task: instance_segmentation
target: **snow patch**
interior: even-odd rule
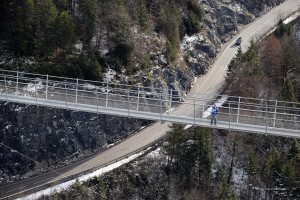
[[[83,48],[83,45],[81,41],[79,39],[75,45],[75,48],[77,52],[81,53]]]
[[[92,90],[96,88],[96,86],[88,83],[84,84],[83,88],[85,89]]]
[[[107,72],[102,75],[104,76],[103,79],[105,82],[109,82],[113,79],[116,74],[116,71],[109,68]]]
[[[184,128],[184,130],[188,129],[194,125],[186,125]]]
[[[37,83],[36,84],[32,83],[28,83],[26,87],[22,89],[24,90],[22,91],[27,91],[33,93],[39,90],[44,88],[42,81],[40,78],[38,78],[36,79]]]
[[[298,12],[297,12],[286,19],[284,20],[283,21],[284,24],[288,24],[296,19],[300,16],[300,11]]]
[[[7,125],[5,128],[6,130],[10,128],[11,126],[12,125]]]
[[[155,158],[160,157],[161,148],[160,147],[156,149],[157,150],[152,151],[145,156],[147,158]]]

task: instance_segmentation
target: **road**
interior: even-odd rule
[[[161,137],[165,136],[170,124],[166,122],[162,124],[157,122],[119,144],[109,149],[108,150],[93,157],[56,171],[57,172],[51,172],[21,181],[0,187],[0,198],[4,198],[45,183],[54,181],[70,175],[108,163],[137,150],[144,146],[145,146]],[[206,75],[199,77],[187,96],[196,97],[198,93],[202,93],[217,94],[221,89],[224,84],[227,66],[236,52],[235,40],[238,36],[243,38],[242,49],[246,50],[249,45],[252,38],[256,39],[263,35],[273,28],[277,23],[280,17],[285,18],[292,13],[296,12],[300,6],[300,0],[288,0],[245,27],[243,30],[230,41],[224,45],[214,64]],[[186,115],[186,108],[179,107],[175,112],[179,115]]]

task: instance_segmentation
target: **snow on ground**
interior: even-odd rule
[[[229,96],[222,96],[222,98],[220,99],[215,103],[218,108],[219,108],[227,101],[228,97]],[[211,109],[213,108],[209,107],[208,109],[204,111],[203,116],[203,118],[206,118],[210,116],[211,114]]]
[[[122,165],[127,163],[131,161],[144,154],[145,151],[141,151],[141,152],[128,157],[122,160],[112,164],[106,167],[104,167],[96,171],[82,176],[77,179],[74,179],[66,182],[46,189],[27,196],[16,199],[19,200],[32,200],[40,198],[43,195],[50,195],[56,192],[59,192],[67,189],[71,187],[76,181],[77,180],[81,183],[86,181],[96,176],[99,176],[110,171],[119,167]],[[153,155],[155,154],[154,152]]]
[[[161,148],[160,147],[156,149],[157,150],[152,151],[145,156],[145,158],[155,158],[160,157]]]
[[[183,53],[190,45],[190,44],[195,42],[196,41],[203,41],[204,39],[204,37],[200,35],[196,34],[197,35],[193,35],[191,36],[185,35],[182,42],[181,41],[180,48]]]
[[[247,189],[244,187],[247,187],[247,184],[245,184],[246,179],[247,181],[247,176],[244,172],[244,170],[239,168],[233,167],[233,181],[237,192],[240,193],[241,191]]]
[[[109,68],[107,72],[102,75],[104,76],[103,79],[106,83],[108,81],[109,82],[113,79],[116,74],[116,71],[113,70]]]
[[[42,79],[38,79],[40,78],[36,79],[37,83],[36,84],[32,83],[28,83],[26,87],[23,88],[23,91],[27,91],[33,93],[39,90],[44,88],[44,86],[42,82]]]
[[[184,129],[184,130],[188,129],[194,125],[189,125],[189,124],[185,126]]]
[[[85,89],[92,90],[97,88],[95,87],[97,86],[87,83],[85,84],[84,84],[83,88]]]
[[[75,48],[77,52],[81,53],[82,51],[83,45],[81,41],[79,39],[75,45]]]
[[[300,16],[300,11],[298,12],[297,12],[289,17],[282,22],[285,24],[287,24],[291,22],[296,19],[296,18]]]

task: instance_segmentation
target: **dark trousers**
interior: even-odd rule
[[[217,122],[216,115],[211,115],[211,124],[217,125],[216,124]]]

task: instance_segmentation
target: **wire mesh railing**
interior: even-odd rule
[[[34,104],[41,105],[50,106],[54,103],[60,104],[60,108],[75,109],[77,105],[86,105],[92,108],[92,112],[102,112],[104,108],[118,110],[123,113],[122,116],[141,117],[141,113],[147,115],[146,119],[161,120],[174,120],[178,122],[195,124],[204,123],[209,123],[210,109],[211,102],[217,103],[219,108],[218,117],[218,121],[229,127],[235,124],[243,124],[264,127],[267,134],[270,130],[278,128],[286,130],[292,130],[296,131],[300,130],[300,104],[295,102],[287,102],[281,101],[230,96],[211,94],[204,94],[198,93],[191,97],[187,97],[180,96],[181,92],[176,92],[172,89],[152,88],[139,85],[128,85],[109,82],[101,82],[61,77],[4,70],[0,70],[0,91],[2,100],[11,101],[17,97],[22,97],[21,102]],[[52,104],[48,105],[50,101]]]

